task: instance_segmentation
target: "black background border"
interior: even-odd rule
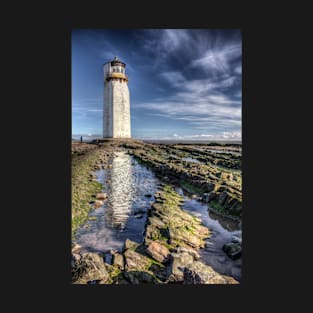
[[[24,79],[27,89],[20,88],[24,100],[20,110],[21,127],[26,117],[29,131],[39,135],[31,141],[21,128],[16,136],[23,137],[23,162],[27,163],[26,176],[35,181],[34,186],[25,181],[23,186],[33,197],[28,205],[32,213],[19,211],[19,225],[15,226],[23,231],[19,240],[23,239],[18,248],[18,254],[23,256],[22,262],[23,280],[34,296],[23,299],[25,304],[43,303],[44,307],[59,310],[61,303],[68,302],[73,310],[77,308],[93,309],[95,305],[104,309],[112,304],[115,308],[141,309],[148,310],[149,306],[168,311],[171,304],[177,310],[179,306],[192,309],[199,304],[208,310],[212,309],[241,311],[252,299],[254,308],[266,310],[269,304],[274,302],[278,304],[285,302],[290,295],[289,264],[281,260],[283,252],[287,253],[294,242],[290,237],[286,240],[286,233],[291,230],[287,227],[287,210],[296,203],[291,200],[283,202],[281,195],[291,194],[294,189],[276,181],[282,180],[284,172],[278,165],[284,162],[277,150],[290,142],[290,138],[281,137],[286,122],[281,117],[283,107],[285,115],[292,114],[276,90],[289,87],[277,76],[284,68],[286,57],[274,48],[287,42],[283,27],[277,22],[275,12],[255,9],[254,14],[244,14],[237,6],[217,8],[210,4],[209,9],[194,4],[185,8],[181,6],[161,6],[153,3],[147,12],[140,8],[134,11],[134,4],[113,4],[111,8],[107,3],[102,7],[81,7],[45,10],[47,14],[38,16],[35,25],[29,29],[28,38],[21,38],[21,43],[36,48],[24,53],[23,57],[30,74]],[[243,200],[244,207],[243,228],[243,271],[241,284],[236,286],[155,286],[151,285],[137,286],[73,286],[70,282],[70,154],[71,130],[71,30],[78,28],[236,28],[242,29],[243,47]],[[35,91],[39,101],[32,101],[28,93],[30,89]],[[276,288],[284,289],[284,297],[278,297]],[[119,14],[104,14],[116,10]],[[27,110],[22,107],[27,98]],[[270,217],[263,213],[270,212]]]

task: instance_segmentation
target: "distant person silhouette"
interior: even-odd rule
[[[83,137],[81,135],[80,140],[81,144],[83,141]]]

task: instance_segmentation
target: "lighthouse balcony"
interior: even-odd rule
[[[121,79],[127,81],[128,81],[128,79],[127,75],[123,74],[124,73],[120,73],[110,72],[112,73],[108,73],[106,77],[107,82],[108,81],[112,79]]]

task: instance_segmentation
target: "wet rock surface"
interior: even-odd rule
[[[223,251],[231,258],[235,260],[241,257],[242,250],[241,245],[241,243],[235,242],[231,242],[226,244],[223,246]]]
[[[112,252],[112,262],[106,263],[101,253],[80,253],[79,246],[74,247],[72,253],[72,279],[74,284],[140,284],[144,283],[157,284],[234,284],[238,283],[234,278],[220,274],[211,267],[201,261],[199,251],[205,247],[206,239],[211,236],[210,230],[201,224],[201,220],[197,217],[182,209],[183,199],[170,185],[182,182],[182,187],[193,194],[195,199],[209,203],[217,212],[240,218],[242,210],[241,203],[241,173],[233,172],[228,170],[240,168],[240,155],[233,157],[229,151],[224,153],[196,151],[193,147],[142,144],[138,142],[128,142],[127,144],[121,143],[121,147],[126,148],[129,153],[156,170],[166,184],[162,184],[156,194],[145,193],[145,198],[152,198],[151,206],[147,211],[138,209],[133,214],[136,219],[141,219],[146,222],[143,242],[137,242],[127,239],[122,250]],[[89,184],[95,179],[89,169],[109,168],[108,160],[116,149],[115,144],[99,148],[101,152],[91,149],[97,156],[90,164],[88,171]],[[231,243],[223,245],[223,249],[228,256],[235,259],[241,257],[241,238],[234,238]],[[91,191],[89,194],[88,204],[90,208],[103,205],[108,196],[98,188],[93,191],[93,203]],[[212,160],[207,156],[219,154],[219,162]],[[216,165],[225,166],[226,170],[218,169]]]
[[[148,164],[162,177],[163,181],[180,183],[182,187],[193,194],[195,198],[199,195],[202,200],[210,204],[211,209],[215,212],[224,215],[236,218],[240,218],[242,214],[241,165],[241,147],[235,145],[221,146],[219,151],[216,146],[202,147],[198,145],[164,145],[150,144],[128,143],[124,145],[128,150],[132,154],[146,164]]]
[[[94,253],[86,253],[79,256],[74,257],[74,263],[72,266],[72,282],[75,284],[86,284],[94,282],[101,284],[111,283],[111,279],[103,259],[101,255]]]
[[[184,267],[184,284],[238,284],[238,282],[234,279],[230,277],[224,276],[219,274],[210,267],[198,261],[194,261]]]
[[[217,284],[238,283],[233,278],[221,275],[200,261],[198,250],[204,247],[205,241],[210,235],[209,229],[202,225],[200,219],[181,209],[182,198],[170,185],[165,185],[154,195],[155,200],[148,212],[145,236],[142,244],[127,239],[124,244],[123,253],[113,252],[113,265],[105,264],[102,257],[95,253],[86,253],[78,257],[73,255],[73,282],[82,284],[86,283],[109,284],[143,284],[147,283],[154,284]],[[73,251],[77,252],[78,248],[73,247]]]
[[[164,263],[168,260],[170,253],[169,249],[163,245],[157,242],[158,241],[154,241],[150,243],[147,248],[147,253],[154,259],[159,262]]]

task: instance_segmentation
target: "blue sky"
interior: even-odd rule
[[[111,60],[116,56],[126,63],[126,73],[129,78],[129,87],[130,93],[132,138],[171,139],[214,139],[241,140],[241,107],[242,73],[241,60],[242,56],[241,41],[241,32],[237,30],[181,29],[129,29],[125,30],[93,29],[78,29],[72,31],[72,135],[85,134],[102,135],[103,85],[103,64]]]

